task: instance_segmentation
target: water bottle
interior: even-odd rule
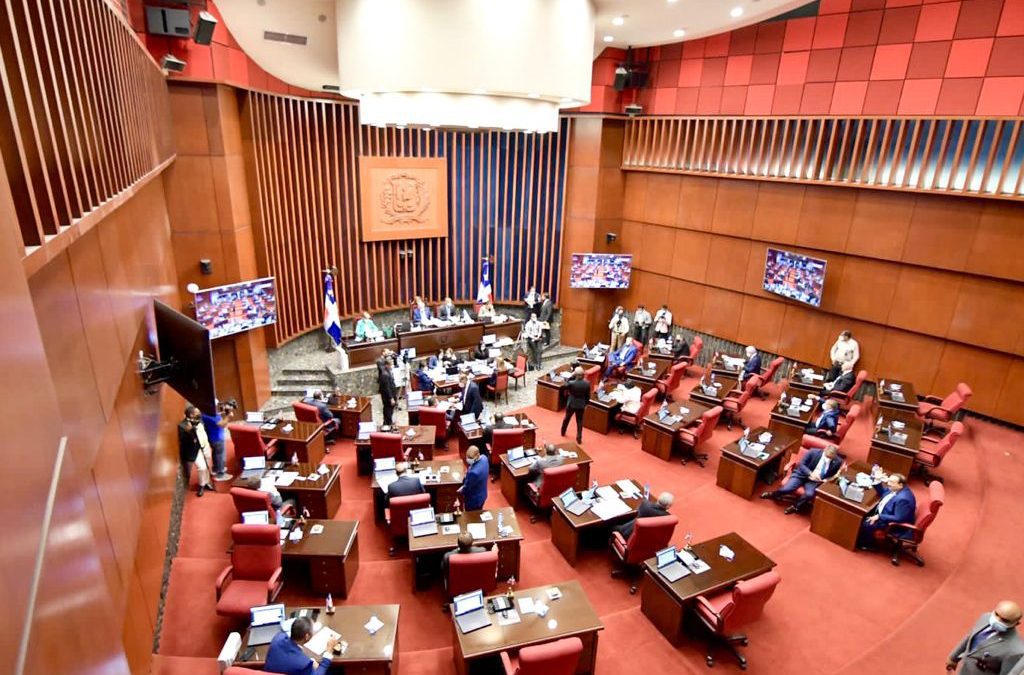
[[[649,483],[645,483],[643,496],[645,501],[649,500],[650,492],[650,487]]]
[[[497,517],[497,526],[499,533],[499,535],[504,528],[503,514],[500,510]]]

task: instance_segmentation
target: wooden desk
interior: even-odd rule
[[[678,361],[671,350],[661,351],[651,349],[648,360],[659,363],[664,363],[667,370]]]
[[[439,474],[440,478],[439,482],[426,483],[422,485],[431,498],[431,502],[436,512],[451,512],[454,508],[454,503],[458,495],[457,490],[461,486],[465,470],[465,466],[461,460],[457,459],[449,460],[431,460],[420,462],[417,474],[428,471]],[[377,481],[375,474],[371,481],[371,486],[374,508],[374,514],[376,522],[383,522],[386,503],[386,494]],[[448,467],[448,471],[440,473],[441,467]]]
[[[287,607],[288,616],[298,609],[311,609],[319,611],[315,620],[342,635],[342,639],[349,643],[344,655],[334,655],[331,665],[343,667],[346,673],[392,675],[398,672],[398,631],[400,606],[396,604],[385,605],[336,605],[334,614],[328,615],[322,607]],[[256,646],[253,659],[243,662],[238,660],[235,665],[262,668],[269,645]],[[373,615],[385,624],[376,634],[370,636],[364,627]],[[248,627],[242,634],[243,653],[248,640]],[[319,663],[320,655],[304,650],[308,656],[315,657]]]
[[[510,506],[498,509],[464,512],[455,517],[455,524],[459,526],[461,532],[467,531],[467,525],[474,523],[484,523],[486,530],[486,538],[474,540],[474,544],[490,549],[496,545],[498,553],[497,577],[500,585],[511,577],[518,579],[520,575],[520,547],[523,536],[514,510]],[[447,535],[441,534],[440,525],[438,534],[419,537],[409,537],[409,548],[412,558],[413,592],[428,587],[430,579],[440,573],[443,554],[456,549],[458,534]],[[498,534],[497,520],[500,512],[504,525],[512,527],[512,532],[507,536],[503,537]],[[480,518],[485,513],[489,513],[492,519],[484,521]]]
[[[358,434],[359,423],[372,421],[372,401],[370,397],[352,395],[343,393],[330,396],[327,403],[330,410],[340,423],[339,434],[343,437],[355,439]],[[349,405],[349,401],[354,401],[354,405]]]
[[[809,393],[818,394],[824,385],[824,376],[828,373],[828,369],[804,362],[796,362],[791,368],[787,380],[787,389],[792,390],[789,392],[799,397],[802,397]],[[820,380],[812,377],[807,377],[801,372],[809,369],[813,375],[820,376]]]
[[[312,519],[332,519],[341,503],[340,464],[324,464],[328,469],[327,475],[318,475],[317,480],[295,480],[291,485],[276,487],[283,500],[294,499],[299,509],[307,508]],[[297,471],[300,477],[305,477],[318,472],[319,465],[301,464],[284,464],[280,471]],[[249,480],[238,476],[232,483],[232,487],[248,488]]]
[[[667,425],[660,420],[657,412],[646,417],[643,424],[641,435],[641,449],[666,461],[670,460],[676,445],[677,432],[699,420],[702,415],[711,408],[707,405],[694,401],[677,401],[668,405],[670,411],[673,416],[681,417],[681,420],[671,425]]]
[[[358,342],[354,340],[347,340],[343,342],[343,347],[347,353],[350,367],[354,367],[368,365],[374,363],[383,353],[386,349],[394,352],[398,351],[398,339],[386,339],[384,340],[367,342],[367,341]]]
[[[919,402],[913,383],[897,380],[881,379],[877,388],[876,400],[880,408],[899,410],[916,413]],[[899,391],[892,390],[893,385],[899,386]],[[885,384],[884,389],[881,385],[883,381]]]
[[[432,425],[428,426],[415,425],[411,426],[396,426],[394,433],[402,434],[402,443],[403,449],[411,450],[410,456],[414,457],[421,453],[425,460],[433,459],[436,436],[436,427]],[[370,438],[356,440],[355,444],[357,464],[357,475],[363,476],[372,474],[373,468],[372,448]],[[407,433],[411,429],[416,433],[411,436]]]
[[[642,494],[644,482],[632,477],[631,480],[641,492],[641,496],[637,498],[625,498],[621,500],[630,507],[630,511],[619,516],[604,521],[591,509],[578,516],[567,511],[559,499],[555,499],[551,519],[551,541],[570,565],[575,566],[582,547],[607,549],[610,532],[612,528],[636,517],[637,511],[643,499]]]
[[[873,488],[864,488],[864,501],[859,503],[844,498],[836,482],[826,482],[816,489],[811,518],[811,531],[833,542],[850,550],[855,550],[857,537],[861,523],[879,501],[878,493]],[[850,464],[845,473],[846,477],[852,482],[858,472],[871,473],[871,465],[859,461]]]
[[[544,374],[537,379],[536,384],[536,404],[540,407],[549,410],[557,412],[561,410],[565,407],[567,395],[567,382],[564,380],[557,381],[551,379],[549,374]]]
[[[277,446],[276,455],[283,456],[287,462],[293,457],[297,457],[299,462],[316,465],[322,463],[325,453],[325,443],[322,423],[303,422],[294,420],[279,422],[274,429],[267,430],[261,429],[261,435],[266,440],[277,440]],[[291,425],[291,431],[284,431],[284,426]]]
[[[693,387],[689,394],[689,399],[695,401],[705,404],[710,407],[720,406],[724,398],[729,392],[735,389],[738,383],[738,378],[731,376],[716,376],[716,386],[718,390],[718,395],[714,396],[704,393],[699,383]],[[718,383],[723,386],[717,387]]]
[[[501,454],[501,491],[507,502],[514,508],[518,508],[527,499],[523,495],[523,486],[529,478],[529,465],[516,469],[509,464],[507,454]],[[593,461],[582,448],[573,441],[556,443],[556,447],[568,451],[577,453],[577,458],[563,458],[563,465],[574,464],[579,466],[576,482],[574,486],[578,492],[589,488],[590,480],[590,465]]]
[[[522,323],[518,320],[513,319],[499,323],[482,323],[483,335],[495,334],[498,339],[505,337],[515,340],[519,335],[522,328]]]
[[[497,616],[491,615],[492,625],[463,635],[455,622],[453,612],[450,620],[454,636],[454,665],[458,675],[484,674],[488,675],[503,672],[500,662],[500,652],[508,650],[515,651],[524,647],[546,643],[569,637],[579,637],[583,643],[583,650],[575,671],[575,675],[587,675],[594,673],[597,652],[598,634],[604,627],[578,581],[572,580],[557,584],[515,591],[513,603],[518,611],[518,598],[529,597],[535,600],[542,599],[550,607],[546,617],[539,617],[535,614],[520,614],[521,622],[506,626],[499,626]],[[559,600],[549,601],[545,592],[550,588],[558,588],[563,596]]]
[[[536,441],[536,424],[523,412],[510,415],[502,415],[501,418],[512,417],[519,421],[519,427],[507,426],[501,428],[505,429],[522,428],[524,432],[523,437],[523,448],[535,447]],[[466,452],[471,445],[483,446],[482,440],[484,432],[482,427],[468,432],[464,431],[460,424],[456,424],[459,452],[461,457],[465,458]]]
[[[883,421],[872,437],[867,459],[869,464],[879,464],[888,473],[900,473],[907,477],[920,448],[923,429],[923,423],[914,412],[883,407],[880,412]],[[892,421],[904,422],[905,428],[901,431],[907,435],[906,443],[898,443],[890,439],[889,428]]]
[[[450,347],[455,350],[471,348],[480,344],[485,334],[494,334],[500,338],[508,337],[514,340],[520,333],[521,323],[513,320],[501,323],[486,323],[477,321],[408,331],[398,333],[398,349],[416,348],[417,357],[438,353]]]
[[[793,427],[783,425],[772,429],[761,426],[751,428],[749,438],[752,442],[756,442],[760,434],[766,431],[772,432],[772,440],[765,444],[766,458],[752,457],[742,454],[739,447],[739,439],[723,447],[716,479],[716,484],[748,500],[753,496],[757,482],[770,483],[769,476],[778,475],[780,465],[799,444],[802,437],[801,432]]]
[[[729,377],[738,380],[738,374],[743,370],[743,366],[736,368],[731,368],[725,364],[725,361],[720,357],[724,356],[720,354],[717,358],[713,359],[709,364],[711,371],[718,379]],[[745,354],[741,356],[728,354],[730,358],[740,358],[746,360]],[[763,373],[764,369],[763,366],[758,374]]]
[[[788,413],[791,397],[787,397],[784,403],[780,398],[780,402],[773,406],[770,413],[770,419],[773,424],[791,426],[798,429],[802,432],[818,413],[820,405],[820,399],[817,398],[812,401],[810,407],[806,410],[801,410],[797,416],[793,416]],[[805,405],[809,400],[807,392],[800,392],[796,397],[802,399]]]
[[[600,350],[596,354],[592,348],[588,354],[581,350],[577,354],[576,361],[586,369],[596,366],[604,368],[607,360],[609,351],[608,349]]]
[[[648,360],[643,364],[644,368],[640,368],[640,364],[626,372],[626,379],[633,382],[642,388],[645,392],[656,385],[654,384],[665,375],[669,368],[670,364],[663,361],[658,361]]]
[[[593,391],[592,395],[584,411],[584,427],[603,434],[607,434],[617,413],[621,410],[622,404],[612,398],[602,402],[598,397],[598,392],[603,391],[608,394],[618,388],[616,383],[607,383]]]
[[[347,598],[359,568],[358,521],[340,521],[325,519],[310,519],[302,529],[304,536],[298,543],[286,538],[282,548],[282,557],[284,568],[298,566],[307,571],[311,590],[320,594],[330,593],[336,597]],[[325,529],[320,534],[310,535],[310,528],[315,525],[321,525]]]
[[[730,587],[737,582],[755,577],[774,568],[775,563],[736,533],[732,532],[692,546],[694,554],[709,565],[710,569],[700,574],[690,574],[673,583],[669,582],[657,572],[656,557],[645,561],[643,579],[641,583],[641,611],[672,644],[679,645],[684,638],[684,619],[689,606],[699,595],[711,594]],[[731,562],[719,557],[719,548],[723,543],[735,553],[735,559]]]

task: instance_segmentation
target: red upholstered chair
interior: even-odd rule
[[[602,367],[595,365],[585,370],[583,378],[589,382],[592,390],[594,390],[599,386]]]
[[[500,456],[506,453],[509,449],[522,446],[525,432],[522,428],[513,428],[511,429],[495,429],[492,433],[492,443],[488,446],[489,462],[489,469],[491,474],[492,480],[498,475],[500,475]]]
[[[674,515],[636,519],[630,538],[626,540],[617,530],[612,533],[611,548],[621,568],[612,571],[612,576],[628,575],[631,582],[630,593],[635,594],[637,590],[637,576],[644,561],[654,556],[656,552],[668,546],[678,520]]]
[[[946,454],[950,451],[964,431],[964,426],[962,422],[957,421],[952,423],[948,432],[932,446],[930,450],[923,445],[915,455],[912,470],[919,469],[926,486],[933,481],[943,482],[942,478],[930,472],[929,469],[937,469],[941,464]]]
[[[237,487],[232,487],[229,491],[236,509],[241,519],[242,513],[267,510],[270,523],[276,523],[276,513],[271,501],[271,497],[268,493],[252,489]],[[282,515],[294,516],[294,509],[289,505],[282,509]]]
[[[632,428],[635,439],[639,436],[641,427],[644,419],[650,414],[650,410],[658,394],[657,388],[651,388],[642,395],[639,406],[635,413],[621,411],[616,414],[616,421],[621,425]],[[622,426],[619,427],[620,434],[624,432]]]
[[[517,352],[515,360],[515,367],[509,376],[514,380],[516,385],[516,389],[518,389],[519,381],[525,377],[527,371],[528,363],[526,355],[522,352]]]
[[[393,457],[397,461],[403,461],[403,455],[402,437],[400,434],[383,432],[373,432],[369,434],[371,446],[371,455],[374,460],[381,458]]]
[[[722,406],[727,422],[727,428],[731,430],[735,422],[739,422],[742,424],[741,414],[746,405],[753,394],[762,384],[762,380],[760,375],[753,375],[748,378],[741,391],[734,390],[728,393],[722,400]]]
[[[297,420],[303,422],[311,423],[320,425],[324,427],[325,439],[332,443],[334,434],[338,429],[341,423],[336,419],[332,419],[327,422],[321,422],[318,409],[311,405],[300,402],[293,402],[292,407]]]
[[[253,675],[254,672],[261,672],[265,675],[282,675],[279,673],[265,670],[255,671],[254,669],[237,666],[231,666],[223,671],[222,675]]]
[[[885,539],[892,547],[892,554],[891,563],[898,567],[900,555],[905,555],[915,561],[919,567],[924,567],[924,561],[917,553],[918,548],[923,539],[928,528],[932,523],[944,502],[944,485],[937,480],[929,484],[929,500],[918,502],[914,523],[890,523],[885,532]]]
[[[763,389],[764,385],[773,383],[777,372],[785,360],[783,357],[777,357],[771,361],[768,367],[761,375],[762,382],[758,388],[758,393],[761,399],[768,399],[768,392]]]
[[[456,553],[448,558],[448,574],[446,582],[449,599],[464,593],[477,590],[483,590],[485,595],[494,590],[497,584],[497,577],[498,555],[497,547],[493,547],[490,551],[478,553]]]
[[[496,403],[499,395],[504,394],[506,404],[508,401],[508,382],[509,376],[508,371],[497,373],[495,382],[493,385],[489,383],[484,386],[486,390],[491,396]]]
[[[581,638],[570,637],[543,644],[521,648],[515,657],[505,650],[500,653],[505,675],[574,675],[583,649]]]
[[[688,368],[696,364],[703,347],[703,339],[699,336],[695,335],[692,343],[690,347],[690,351],[689,355],[680,357],[679,362],[684,364]],[[685,368],[682,374],[686,374]]]
[[[527,484],[526,496],[538,511],[549,514],[552,504],[552,500],[567,489],[574,486],[579,469],[578,464],[570,464],[544,469],[542,476],[541,487],[539,488],[531,482]],[[531,516],[530,522],[536,522],[537,514]]]
[[[717,406],[703,413],[698,422],[693,426],[681,429],[677,433],[678,440],[690,453],[682,458],[681,463],[685,466],[691,458],[703,468],[708,458],[707,453],[698,453],[697,449],[702,443],[710,438],[716,427],[723,412],[723,406]]]
[[[276,449],[276,440],[266,444],[261,436],[259,425],[239,423],[234,423],[227,426],[234,448],[234,457],[240,466],[244,457],[271,457]]]
[[[829,445],[839,445],[843,440],[855,421],[859,416],[861,409],[861,404],[853,404],[850,408],[846,415],[841,418],[834,435],[830,436],[822,436],[807,434],[803,435],[802,446],[808,448],[819,448],[823,449]]]
[[[409,511],[430,506],[430,495],[425,493],[415,495],[391,498],[385,511],[385,520],[392,538],[392,545],[389,549],[389,555],[394,556],[397,549],[397,542],[408,537]]]
[[[279,529],[277,525],[254,525],[236,524],[231,527],[232,542],[231,563],[221,572],[216,581],[217,614],[238,619],[249,619],[251,607],[268,604],[276,598],[281,589],[281,551]]]
[[[864,382],[867,378],[868,374],[866,370],[860,370],[857,374],[853,385],[848,392],[830,391],[825,396],[837,399],[843,409],[847,409],[852,403],[857,396]]]
[[[419,423],[423,426],[435,426],[435,447],[442,448],[446,446],[448,435],[448,419],[444,411],[434,407],[421,407],[419,410]]]
[[[747,644],[747,636],[733,632],[756,620],[762,615],[764,606],[771,597],[781,580],[780,575],[773,570],[748,580],[740,581],[731,589],[708,596],[699,595],[693,608],[697,616],[709,631],[708,651],[706,659],[708,667],[713,666],[712,646],[717,643],[728,649],[737,659],[742,669],[746,669],[746,660],[737,650],[733,643]]]
[[[973,392],[966,383],[959,383],[953,391],[943,399],[933,396],[926,396],[923,401],[919,403],[917,414],[925,421],[925,433],[929,433],[935,426],[937,422],[947,424],[953,421],[961,409],[972,396]]]
[[[684,373],[686,367],[685,363],[679,362],[672,365],[667,376],[655,384],[656,388],[661,395],[670,401],[673,400],[671,394],[678,386]]]

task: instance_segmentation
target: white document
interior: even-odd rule
[[[605,499],[618,499],[619,497],[618,493],[612,486],[605,485],[597,488],[596,493],[599,496]]]
[[[395,482],[398,478],[397,472],[392,471],[386,472],[377,472],[375,475],[376,480],[381,489],[386,493],[391,483]]]
[[[289,423],[283,426],[282,429],[283,432],[288,433],[292,431],[294,427],[293,426],[293,425]]]
[[[320,464],[317,470],[317,472],[321,475],[326,475],[329,471],[328,466],[325,464]]]
[[[498,626],[504,626],[516,624],[521,622],[521,618],[515,609],[510,609],[503,612],[496,612]]]
[[[327,646],[330,641],[341,637],[340,634],[328,627],[322,627],[309,641],[304,644],[305,647],[315,654],[319,655],[327,651]]]
[[[595,503],[591,508],[592,512],[603,520],[607,520],[626,513],[630,512],[630,507],[624,502],[616,496],[612,499],[605,498]]]
[[[549,609],[548,605],[542,601],[539,600],[534,602],[533,610],[536,615],[540,617],[544,617],[548,613]]]
[[[721,557],[729,561],[734,560],[735,556],[735,552],[726,545],[720,545],[719,554]]]
[[[291,485],[299,475],[298,472],[285,471],[281,473],[279,477],[275,480],[274,485],[280,487],[286,487]]]
[[[467,525],[467,531],[470,533],[474,540],[477,540],[486,538],[486,526],[482,523],[471,523]]]
[[[518,599],[519,607],[519,612],[523,614],[530,614],[534,613],[534,600],[530,597],[522,597]]]
[[[381,629],[385,624],[374,614],[370,619],[364,626],[369,633],[373,635]]]
[[[314,524],[310,529],[310,535],[317,535],[321,534],[324,530],[324,524]]]
[[[442,525],[441,530],[442,535],[457,535],[461,532],[460,528],[458,524],[448,524],[446,525]]]
[[[484,522],[488,521],[493,520],[493,514],[489,512],[483,512],[480,516],[480,520]]]
[[[259,490],[265,492],[272,492],[276,491],[275,486],[275,477],[271,476],[261,478]]]
[[[635,495],[640,493],[640,489],[629,479],[623,479],[616,482],[616,485],[624,496]]]
[[[503,417],[503,422],[510,426],[519,426],[519,420],[514,417],[505,416],[507,417]]]

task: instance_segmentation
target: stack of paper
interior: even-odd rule
[[[315,633],[313,637],[303,645],[312,652],[318,655],[326,651],[328,643],[341,637],[340,634],[325,626]]]
[[[630,507],[624,502],[616,496],[615,498],[604,498],[594,504],[591,509],[593,513],[603,520],[607,520],[624,514],[630,512]]]
[[[380,472],[375,472],[375,479],[382,490],[386,493],[390,484],[394,482],[399,478],[395,471],[382,471]]]
[[[596,493],[599,497],[606,499],[618,499],[619,496],[617,491],[612,487],[607,485],[605,486],[601,486],[597,488]]]
[[[364,626],[371,636],[378,632],[383,626],[384,628],[384,623],[374,614]]]
[[[471,523],[467,525],[467,530],[473,538],[475,540],[483,539],[486,538],[486,525],[483,523]]]
[[[630,497],[639,497],[641,490],[630,479],[623,479],[616,482],[616,485],[619,489],[623,497],[629,498]]]
[[[298,472],[287,471],[281,473],[274,483],[275,486],[282,487],[286,487],[291,485],[299,474]]]

